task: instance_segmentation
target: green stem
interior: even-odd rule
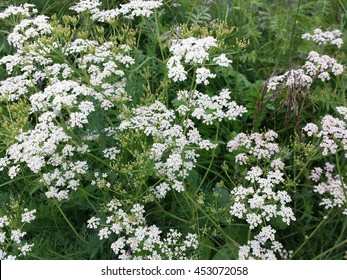
[[[335,157],[336,161],[337,169],[339,176],[340,181],[341,183],[341,187],[343,191],[344,195],[347,201],[347,195],[345,187],[343,181],[342,173],[339,160],[338,153],[335,153]]]
[[[205,173],[204,176],[201,181],[197,189],[195,190],[194,195],[196,195],[199,191],[204,183],[206,179],[208,174],[209,174],[214,160],[216,148],[214,148],[212,154],[210,162],[208,168]],[[215,139],[215,141],[217,141],[219,132],[219,124],[218,122],[217,129]]]
[[[337,244],[325,251],[320,254],[314,258],[314,260],[321,259],[321,257],[334,250],[344,245],[347,245],[347,239]]]
[[[185,219],[179,217],[175,215],[170,212],[169,212],[164,209],[159,201],[155,200],[155,201],[157,205],[160,209],[163,212],[167,215],[185,224],[187,224],[190,222],[186,220],[183,220]]]
[[[296,25],[297,21],[300,8],[301,4],[301,0],[299,0],[297,6],[296,14],[294,19],[294,23],[291,35],[290,42],[288,50],[288,58],[290,64],[291,61],[291,54],[293,42],[295,32],[296,28]]]
[[[156,11],[154,12],[155,18],[156,30],[157,40],[159,44],[161,54],[163,62],[165,59],[165,57],[163,52],[163,48],[161,43],[161,39],[159,29],[159,25],[158,20],[157,13]]]
[[[79,239],[86,244],[87,244],[87,241],[80,236],[76,230],[67,217],[63,211],[60,206],[57,202],[55,198],[53,198],[53,200],[57,208],[69,226],[74,233],[77,237]]]
[[[301,250],[312,237],[324,223],[326,219],[322,219],[322,220],[309,236],[306,238],[305,239],[305,240],[293,254],[291,258],[292,260],[296,254]],[[331,212],[333,208],[331,208],[328,213],[327,215],[329,218],[329,215]]]
[[[205,216],[215,227],[223,236],[225,239],[235,246],[237,247],[241,246],[238,243],[227,234],[223,231],[223,230],[216,222],[216,221],[207,214],[196,201],[196,200],[191,197],[188,192],[184,192],[184,196],[193,203],[198,210],[202,212]]]
[[[345,6],[341,1],[342,0],[338,0],[340,5],[341,5],[341,7],[344,11],[347,15],[347,10]]]

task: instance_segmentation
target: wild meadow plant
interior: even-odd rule
[[[320,53],[312,47],[302,65],[254,84],[258,90],[256,100],[251,104],[246,94],[235,90],[240,79],[248,80],[237,66],[241,63],[240,53],[245,52],[250,42],[247,37],[239,37],[237,28],[229,24],[226,18],[211,19],[206,8],[199,19],[193,9],[186,22],[173,21],[170,27],[164,20],[174,16],[173,10],[185,4],[177,1],[149,1],[136,0],[110,7],[98,0],[81,0],[71,5],[69,14],[49,17],[40,14],[34,5],[9,6],[0,13],[0,18],[10,31],[6,39],[14,52],[0,58],[0,63],[4,74],[0,82],[0,116],[1,120],[0,181],[2,206],[0,210],[0,258],[5,259],[266,259],[342,258],[347,250],[347,189],[346,184],[347,106],[336,106],[333,112],[322,112],[320,119],[307,122],[303,112],[308,109],[316,86],[338,83],[334,78],[343,75],[344,66],[326,53]],[[328,45],[339,48],[343,47],[342,31],[317,29],[301,37],[321,48]],[[264,120],[273,113],[281,119],[273,124]],[[255,126],[253,120],[263,118]]]

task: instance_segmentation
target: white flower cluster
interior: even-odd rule
[[[184,180],[195,166],[198,156],[196,149],[202,149],[209,150],[217,147],[211,141],[203,139],[192,121],[188,119],[182,126],[175,124],[176,116],[174,111],[167,109],[165,105],[157,101],[149,106],[144,106],[132,110],[133,115],[130,120],[125,120],[120,124],[119,128],[122,132],[126,129],[131,129],[137,131],[142,131],[149,136],[153,136],[154,142],[152,145],[150,158],[154,160],[157,174],[161,179],[166,180],[170,183],[171,188],[179,192],[184,190]],[[164,197],[169,189],[169,184],[163,183],[156,186],[153,193],[159,198]]]
[[[236,101],[230,101],[230,92],[228,89],[224,89],[218,93],[220,95],[215,95],[211,97],[196,90],[190,93],[187,91],[179,91],[177,95],[177,100],[185,102],[179,106],[177,110],[181,115],[185,115],[189,112],[191,116],[199,120],[201,119],[203,123],[210,125],[215,121],[221,122],[224,118],[230,121],[237,119],[235,118],[240,117],[247,111],[245,107],[237,105]]]
[[[62,128],[56,126],[52,121],[48,123],[41,123],[36,125],[34,129],[23,133],[16,137],[16,143],[9,147],[7,151],[7,160],[8,164],[10,161],[16,164],[21,162],[26,164],[32,172],[37,173],[41,170],[46,163],[45,157],[52,156],[56,151],[57,146],[61,143],[67,142],[69,138],[64,132]],[[14,177],[13,175],[10,177]]]
[[[221,54],[220,56],[213,58],[213,61],[218,65],[224,67],[229,67],[230,65],[233,61],[227,58],[225,54]]]
[[[75,11],[78,13],[86,12],[90,12],[92,16],[92,19],[101,22],[107,22],[118,17],[122,16],[125,18],[132,19],[135,17],[143,16],[144,17],[149,17],[153,14],[153,10],[158,8],[162,6],[163,4],[162,0],[132,0],[128,3],[124,4],[120,4],[120,7],[118,8],[107,10],[100,10],[99,7],[101,4],[99,0],[79,0],[81,1],[74,5],[70,9]]]
[[[35,5],[27,3],[17,6],[13,6],[11,5],[2,12],[0,14],[0,20],[3,19],[9,18],[10,17],[19,15],[23,17],[30,17],[31,15],[32,14],[37,12],[37,9],[33,8],[35,7]]]
[[[27,256],[27,254],[31,251],[34,244],[29,244],[22,239],[27,233],[21,229],[25,223],[30,223],[36,219],[35,212],[36,214],[36,208],[30,211],[26,208],[24,208],[24,212],[21,215],[21,222],[24,224],[18,229],[14,229],[12,226],[11,219],[6,215],[0,216],[0,260],[4,260],[17,259],[17,257]]]
[[[131,0],[129,3],[125,4],[121,4],[119,9],[117,10],[119,14],[127,18],[133,19],[135,17],[141,16],[145,17],[149,17],[153,14],[153,10],[158,8],[162,6],[163,5],[162,0]]]
[[[328,71],[331,70],[334,75],[337,76],[342,74],[343,72],[343,66],[336,61],[335,59],[330,57],[326,55],[320,55],[316,52],[315,51],[311,51],[308,57],[306,62],[303,67],[305,69],[309,76],[313,77],[317,76],[320,80],[325,81],[329,80],[330,76]]]
[[[7,157],[0,159],[0,172],[4,167],[12,165],[9,169],[9,175],[12,179],[17,175],[20,169],[17,164],[21,163],[25,163],[28,168],[34,173],[42,172],[44,168],[49,166],[54,168],[53,171],[46,172],[42,174],[43,178],[42,180],[50,190],[46,193],[47,197],[55,197],[60,200],[67,198],[69,190],[75,190],[79,184],[77,177],[81,174],[85,174],[88,167],[86,161],[73,160],[74,152],[82,154],[89,148],[82,146],[73,146],[67,142],[72,138],[66,134],[62,128],[53,123],[53,116],[49,111],[40,116],[38,124],[33,129],[23,133],[16,137],[16,143],[11,146],[7,149]],[[60,190],[58,189],[66,186],[67,190]],[[64,148],[60,150],[59,146]]]
[[[343,214],[347,215],[347,187],[345,178],[340,176],[340,174],[333,175],[335,165],[330,163],[326,163],[323,169],[319,167],[315,167],[311,172],[310,179],[318,184],[314,186],[314,192],[324,196],[324,197],[320,203],[325,209],[329,209],[334,207],[343,208],[344,210]]]
[[[255,157],[260,160],[261,159],[270,158],[274,155],[279,152],[279,148],[278,144],[274,142],[278,136],[276,132],[270,130],[265,133],[253,133],[249,135],[242,133],[237,134],[234,139],[228,142],[227,146],[230,153],[244,147],[246,149],[247,153]],[[248,159],[248,157],[245,153],[243,158]]]
[[[284,259],[288,259],[292,255],[292,251],[288,251],[284,249],[281,243],[275,240],[275,235],[276,231],[270,226],[267,226],[262,228],[258,235],[255,236],[253,240],[248,241],[247,245],[240,246],[239,253],[239,260],[277,260],[279,256],[279,258]]]
[[[12,32],[8,36],[8,42],[13,46],[17,48],[23,47],[25,43],[32,39],[43,35],[50,34],[53,28],[48,22],[48,17],[40,15],[35,18],[31,19],[25,19],[15,26]]]
[[[209,78],[215,78],[216,76],[216,74],[212,74],[210,70],[204,67],[200,67],[196,69],[196,84],[201,84],[208,85],[209,83],[208,77]]]
[[[107,213],[106,224],[101,226],[100,219],[96,217],[92,217],[88,222],[88,228],[99,230],[99,236],[100,240],[106,239],[116,235],[117,239],[111,244],[111,248],[118,258],[123,260],[128,259],[136,260],[143,259],[151,260],[170,259],[188,259],[189,255],[187,255],[189,249],[198,249],[198,242],[196,234],[188,233],[185,238],[177,230],[171,229],[163,236],[162,231],[155,225],[148,226],[144,215],[145,211],[143,205],[138,204],[134,204],[129,211],[124,211],[121,204],[118,200],[114,199],[107,205]]]
[[[56,70],[48,67],[53,63],[51,59],[46,57],[45,53],[50,51],[45,48],[47,50],[34,51],[37,47],[37,43],[33,42],[32,44],[25,46],[29,49],[25,51],[19,48],[14,55],[3,56],[0,60],[0,64],[5,65],[8,73],[14,75],[0,81],[0,100],[13,102],[14,101],[19,100],[22,95],[26,95],[30,92],[35,90],[36,86],[46,79],[46,73],[42,68],[46,67],[50,70]],[[71,70],[69,71],[67,64],[63,64],[63,78],[65,78],[71,74]],[[58,67],[56,63],[55,68]]]
[[[32,44],[26,46],[27,50],[18,49],[16,53],[13,55],[4,56],[4,57],[0,59],[0,63],[5,65],[7,70],[9,74],[15,74],[13,70],[20,70],[23,74],[23,78],[29,79],[29,76],[35,82],[42,81],[42,76],[44,73],[42,70],[37,68],[38,64],[41,68],[47,66],[52,63],[52,59],[47,57],[47,53],[51,52],[47,46],[43,46],[43,49],[37,51],[37,43],[33,42]]]
[[[14,101],[18,100],[20,96],[25,95],[28,93],[30,87],[32,87],[32,83],[29,78],[27,74],[25,73],[26,74],[16,76],[14,77],[9,77],[6,79],[2,81],[0,81],[0,100],[9,101]]]
[[[184,39],[176,39],[171,41],[170,51],[173,55],[169,59],[167,62],[168,73],[168,77],[174,81],[174,82],[186,80],[188,72],[184,69],[184,64],[200,65],[209,60],[209,52],[213,47],[217,47],[217,40],[211,36],[199,39],[192,37]],[[209,78],[214,78],[217,76],[210,71],[210,70],[203,66],[196,68],[196,83],[200,84],[209,85]],[[227,58],[225,54],[223,54],[213,59],[213,60],[218,66],[228,67],[232,61]]]
[[[245,179],[249,186],[238,186],[231,191],[232,199],[232,204],[230,208],[231,215],[240,219],[245,219],[251,229],[258,227],[265,221],[269,221],[274,218],[280,217],[284,223],[289,225],[291,221],[296,220],[293,212],[291,208],[287,206],[292,200],[286,191],[282,190],[276,190],[280,184],[284,182],[283,173],[284,164],[281,160],[272,158],[279,152],[278,146],[274,141],[277,137],[276,133],[271,130],[263,134],[255,133],[249,135],[243,134],[239,134],[227,144],[230,152],[243,149],[244,147],[245,153],[239,153],[236,157],[236,161],[243,165],[246,164],[250,156],[258,160],[271,160],[270,165],[265,168],[258,166],[250,166],[246,174]]]
[[[312,123],[307,124],[303,129],[307,134],[309,136],[313,136],[321,138],[320,146],[323,150],[322,151],[322,155],[326,156],[330,154],[335,154],[340,147],[345,153],[345,157],[347,157],[347,127],[346,123],[347,117],[347,107],[336,107],[337,111],[343,116],[344,120],[328,115],[324,116],[321,122],[321,129],[316,125]]]
[[[29,223],[34,220],[36,219],[35,212],[36,214],[36,209],[34,209],[30,211],[29,210],[28,208],[24,208],[24,213],[22,213],[21,218],[21,222],[25,223]]]
[[[342,74],[344,70],[343,66],[340,64],[333,58],[327,55],[321,55],[315,51],[311,51],[308,56],[306,61],[302,68],[297,70],[288,70],[285,74],[271,77],[267,84],[267,92],[286,88],[293,90],[304,91],[309,88],[313,81],[316,77],[322,81],[327,81],[331,79],[329,72],[331,71],[335,77]],[[338,29],[332,32],[323,32],[319,29],[316,29],[313,36],[307,33],[302,36],[303,39],[312,39],[316,42],[323,43],[329,42],[338,46],[339,47],[343,44],[342,39],[336,37],[342,34]]]
[[[319,29],[315,29],[313,35],[309,33],[306,33],[302,35],[301,39],[311,40],[319,45],[324,44],[330,44],[335,45],[339,48],[343,45],[343,41],[341,38],[342,33],[340,30],[326,31],[322,31],[322,30],[318,28]]]
[[[13,75],[0,82],[0,101],[13,102],[25,97],[30,103],[30,113],[34,113],[37,117],[36,123],[32,129],[21,133],[16,138],[14,144],[7,149],[5,157],[0,159],[0,171],[7,167],[9,176],[12,180],[21,171],[21,164],[25,165],[34,173],[43,172],[42,181],[48,188],[47,197],[54,197],[60,200],[67,198],[70,190],[76,190],[80,183],[81,178],[89,169],[87,161],[80,161],[80,155],[89,151],[89,147],[83,143],[76,144],[72,139],[69,131],[83,128],[88,132],[89,116],[99,108],[107,110],[115,106],[116,102],[125,101],[130,99],[125,90],[124,68],[130,67],[134,63],[134,59],[127,54],[131,51],[130,46],[107,42],[100,44],[94,41],[78,39],[61,43],[56,42],[40,44],[41,37],[49,41],[51,28],[46,18],[41,16],[33,19],[25,19],[15,27],[9,38],[15,38],[15,33],[23,36],[13,44],[18,49],[15,54],[1,58],[0,63],[6,65],[7,72]],[[54,61],[48,57],[58,49],[62,50],[62,55],[75,58],[75,66],[86,72],[89,86],[83,85],[80,77],[73,77],[74,72],[67,64]],[[116,150],[112,148],[105,148],[104,154],[105,158],[114,158]],[[63,120],[62,126],[56,123]]]
[[[267,87],[268,91],[274,91],[278,89],[280,85],[294,90],[298,90],[302,91],[309,88],[311,85],[313,80],[310,76],[306,75],[304,70],[303,69],[293,70],[293,69],[286,72],[282,75],[272,77],[268,82]]]
[[[87,11],[93,11],[97,9],[101,4],[99,0],[80,0],[79,2],[74,5],[70,7],[70,10],[73,10],[77,12],[77,13],[81,13]]]
[[[94,175],[95,179],[91,181],[91,185],[94,185],[98,187],[99,188],[109,188],[111,185],[111,183],[107,181],[107,179],[108,175],[106,173],[102,173],[100,174],[99,172],[95,172]],[[112,149],[111,147],[110,149]]]
[[[308,123],[304,128],[302,128],[308,136],[312,136],[318,133],[319,128],[318,127],[318,126],[312,123]]]

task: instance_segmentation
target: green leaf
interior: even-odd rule
[[[223,188],[220,186],[216,186],[214,189],[215,192],[219,194],[218,195],[217,202],[219,206],[225,207],[229,205],[230,203],[231,197],[229,191],[224,188]]]
[[[206,259],[204,260],[210,259],[211,255],[212,248],[214,248],[214,245],[212,241],[207,237],[205,237],[200,243],[200,245],[198,251],[198,255],[201,256],[202,259]]]
[[[228,234],[231,238],[241,245],[245,244],[248,242],[249,230],[249,226],[244,224],[231,224],[224,228],[224,232]]]

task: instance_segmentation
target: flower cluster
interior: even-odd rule
[[[34,127],[27,131],[22,131],[15,139],[15,143],[6,150],[6,157],[0,159],[0,172],[7,166],[9,177],[13,179],[21,170],[20,164],[24,164],[34,173],[43,172],[42,181],[48,188],[47,197],[54,197],[60,200],[67,198],[70,190],[76,190],[80,183],[81,176],[85,174],[89,168],[86,160],[81,160],[80,156],[89,151],[88,144],[81,142],[77,144],[71,136],[70,131],[82,129],[88,130],[90,115],[100,108],[106,111],[115,106],[115,103],[130,100],[125,88],[124,69],[134,64],[134,59],[127,54],[132,50],[126,45],[119,45],[111,41],[102,44],[98,42],[80,38],[63,43],[54,42],[50,44],[38,44],[42,36],[47,36],[44,40],[48,40],[52,29],[45,17],[38,17],[31,19],[24,19],[15,27],[9,38],[13,40],[13,44],[17,49],[17,53],[2,58],[0,63],[5,64],[7,71],[14,76],[0,82],[0,101],[16,102],[24,96],[30,103],[30,113],[37,117]],[[75,56],[75,66],[84,71],[89,82],[87,86],[80,77],[74,77],[75,73],[68,64],[49,58],[50,54],[55,53],[57,48],[62,50],[61,55],[68,57]],[[114,157],[109,153],[115,150],[106,149],[104,154],[106,158]],[[27,50],[23,51],[24,43]],[[31,41],[35,37],[37,41]]]
[[[315,51],[311,51],[303,67],[303,68],[309,76],[313,77],[317,76],[320,80],[325,81],[330,80],[329,69],[336,76],[341,75],[343,71],[343,66],[337,62],[334,58],[332,58],[326,55],[320,55],[316,52]]]
[[[6,9],[4,11],[0,13],[0,19],[5,19],[10,17],[19,15],[22,17],[30,17],[31,15],[32,14],[37,12],[37,10],[33,4],[26,3],[18,6],[13,6],[11,5]]]
[[[23,47],[25,42],[28,42],[29,39],[32,39],[42,35],[50,34],[52,30],[52,26],[48,22],[48,17],[40,15],[35,18],[31,19],[24,19],[17,25],[15,27],[8,37],[8,42],[13,46],[17,48]]]
[[[238,186],[231,190],[232,202],[230,209],[231,215],[240,219],[245,219],[252,230],[259,226],[265,221],[269,222],[279,216],[287,225],[296,220],[293,211],[288,205],[292,199],[285,190],[279,188],[279,185],[284,182],[284,174],[282,171],[284,167],[284,163],[279,159],[274,159],[274,157],[279,151],[278,144],[273,142],[278,136],[273,130],[262,134],[258,133],[247,135],[243,133],[239,134],[227,144],[230,152],[239,151],[235,157],[236,162],[242,165],[248,165],[248,161],[258,162],[258,166],[249,166],[244,178],[244,186]],[[262,167],[260,162],[271,162]],[[243,147],[246,152],[241,152]]]
[[[255,236],[253,240],[248,241],[247,245],[240,246],[239,253],[239,260],[275,260],[279,258],[284,259],[288,259],[292,255],[292,251],[288,251],[284,249],[281,243],[275,240],[275,235],[276,231],[270,226],[267,226],[262,228],[258,235]]]
[[[124,120],[118,128],[122,131],[129,129],[137,131],[143,131],[147,136],[152,136],[154,141],[150,153],[150,158],[155,162],[154,166],[159,177],[164,180],[168,180],[168,183],[163,182],[155,187],[154,192],[158,198],[164,197],[170,185],[172,189],[180,192],[184,190],[184,180],[195,166],[198,156],[197,149],[203,149],[208,150],[217,147],[211,141],[203,139],[192,121],[188,119],[182,126],[175,124],[176,116],[174,111],[168,109],[165,105],[158,101],[148,106],[144,106],[132,110],[132,117],[128,120]]]
[[[338,63],[335,59],[327,55],[321,55],[315,51],[311,51],[308,56],[306,61],[302,68],[297,70],[288,70],[285,74],[271,77],[267,84],[267,91],[273,91],[286,88],[296,91],[302,92],[309,88],[316,77],[324,82],[330,80],[330,71],[336,76],[341,75],[344,69],[342,65]],[[332,32],[323,32],[319,29],[316,29],[313,36],[307,33],[302,36],[303,39],[312,39],[319,44],[328,42],[337,45],[339,48],[343,43],[342,38],[336,38],[342,34],[338,29]]]
[[[278,144],[274,142],[278,136],[276,132],[271,130],[264,133],[253,133],[249,135],[244,133],[240,133],[232,140],[227,143],[227,146],[230,152],[238,151],[241,148],[245,148],[248,154],[253,156],[260,160],[260,159],[264,159],[268,158],[269,159],[274,155],[279,152],[279,148]],[[245,162],[249,157],[245,154],[241,157],[245,159],[241,164]]]
[[[339,48],[343,45],[343,41],[341,38],[342,33],[340,30],[326,31],[322,31],[321,29],[317,28],[316,30],[315,28],[313,35],[309,33],[306,33],[302,35],[301,39],[311,40],[319,45],[324,44],[330,44],[335,45]]]
[[[124,211],[121,202],[114,198],[107,206],[106,214],[108,215],[104,225],[100,223],[100,218],[94,217],[88,220],[88,228],[93,229],[98,229],[98,233],[100,240],[110,238],[116,235],[116,240],[111,244],[111,248],[120,260],[131,259],[135,260],[142,259],[185,259],[189,258],[188,253],[189,249],[198,249],[198,242],[196,234],[189,233],[184,237],[181,233],[174,229],[169,229],[165,236],[162,231],[155,225],[148,226],[144,215],[145,213],[144,206],[139,204],[134,204],[129,211]]]
[[[70,9],[76,11],[77,13],[81,13],[87,11],[93,11],[97,9],[101,4],[102,3],[98,0],[80,0],[79,2],[74,5],[71,6]]]
[[[278,87],[280,86],[290,88],[294,90],[303,91],[307,89],[311,86],[313,80],[312,80],[311,76],[305,74],[305,71],[302,69],[295,70],[291,69],[282,75],[275,76],[271,78],[268,82],[267,87],[268,91],[274,91],[280,88]]]
[[[230,101],[230,92],[228,89],[224,89],[218,93],[220,95],[215,95],[211,97],[196,90],[190,93],[190,92],[183,90],[179,91],[177,95],[177,100],[184,102],[184,103],[178,106],[177,111],[184,116],[190,113],[192,117],[202,121],[204,123],[211,125],[215,121],[221,122],[224,119],[231,121],[243,115],[247,111],[245,107],[239,105],[234,101]]]
[[[176,39],[171,41],[170,51],[172,55],[167,62],[168,73],[168,77],[175,82],[180,81],[186,81],[188,72],[184,69],[184,64],[200,65],[207,61],[209,61],[210,57],[209,52],[213,47],[217,47],[217,40],[211,36],[199,39],[194,37],[183,39]],[[217,76],[204,66],[200,66],[196,68],[196,78],[195,82],[199,84],[209,85],[209,78],[214,78]],[[225,54],[223,54],[213,59],[213,60],[218,66],[228,67],[232,61],[227,58]]]
[[[108,22],[118,17],[122,16],[125,18],[132,19],[140,16],[145,17],[149,17],[153,14],[153,10],[163,5],[162,0],[132,0],[126,4],[120,4],[120,7],[118,8],[107,10],[100,10],[99,7],[101,4],[99,0],[79,0],[81,1],[74,5],[70,9],[75,11],[78,13],[86,12],[90,12],[92,16],[92,19],[101,22]]]
[[[11,221],[15,218],[7,215],[0,216],[0,260],[11,259],[15,259],[27,256],[30,251],[31,251],[34,244],[29,244],[22,239],[28,233],[22,230],[22,228],[25,224],[29,224],[36,219],[35,212],[36,214],[36,209],[30,210],[30,211],[25,207],[20,217],[21,219],[22,226],[18,228],[13,226],[14,222]]]
[[[322,155],[326,156],[330,154],[335,154],[340,147],[345,153],[345,157],[347,157],[347,126],[345,120],[347,120],[347,107],[336,107],[337,111],[344,117],[344,120],[328,115],[324,116],[321,122],[321,129],[316,125],[312,123],[307,124],[303,129],[307,134],[309,136],[314,136],[322,139],[321,140],[320,146],[322,149]]]
[[[346,182],[345,178],[340,176],[340,174],[333,175],[335,165],[327,162],[322,170],[322,167],[315,167],[311,172],[310,179],[318,184],[314,186],[314,192],[324,196],[320,204],[326,209],[329,209],[335,207],[344,208],[344,214],[347,215],[347,189]]]

